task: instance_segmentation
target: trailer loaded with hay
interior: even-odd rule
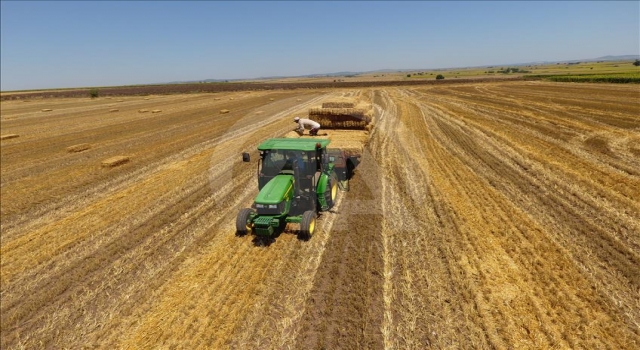
[[[371,119],[366,110],[362,108],[356,108],[355,103],[351,102],[324,102],[321,108],[313,108],[309,109],[309,118],[319,123],[323,129],[356,129],[361,130],[366,128],[371,121]]]

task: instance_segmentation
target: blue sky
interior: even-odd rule
[[[418,1],[406,2],[362,1],[340,2],[335,1],[233,2],[108,1],[34,2],[2,0],[0,42],[1,90],[124,85],[210,79],[238,79],[280,75],[289,76],[346,71],[366,71],[382,69],[425,69],[594,58],[609,55],[640,54],[640,1],[586,1],[494,1],[452,2]]]

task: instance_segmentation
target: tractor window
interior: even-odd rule
[[[273,176],[277,175],[284,166],[286,161],[286,159],[284,151],[278,150],[269,150],[265,152],[263,160],[263,173],[268,176]]]
[[[315,152],[296,151],[286,150],[268,150],[270,151],[265,151],[262,163],[262,171],[264,175],[271,176],[275,176],[283,170],[293,171],[293,163],[296,159],[298,162],[299,169],[303,175],[313,175],[317,169]]]

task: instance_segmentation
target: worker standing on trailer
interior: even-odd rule
[[[320,124],[312,120],[303,118],[295,117],[293,121],[299,124],[299,125],[297,129],[294,131],[300,131],[304,134],[305,125],[310,127],[309,135],[313,136],[317,136],[317,134],[321,126]]]

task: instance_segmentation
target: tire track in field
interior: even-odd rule
[[[111,215],[110,220],[127,217],[126,211],[135,221],[127,223],[129,228],[119,223],[114,224],[78,243],[71,241],[72,245],[51,256],[50,263],[41,267],[50,271],[51,262],[64,256],[71,257],[70,261],[61,260],[56,268],[60,273],[56,276],[67,278],[60,280],[55,279],[56,274],[49,274],[47,279],[40,277],[33,282],[26,278],[27,283],[37,283],[32,290],[41,291],[29,296],[27,300],[19,300],[19,304],[4,302],[10,300],[4,297],[16,291],[16,297],[21,298],[18,289],[7,289],[3,280],[3,330],[12,329],[5,341],[21,341],[26,344],[35,341],[58,344],[70,344],[78,334],[84,335],[103,325],[104,320],[113,317],[113,298],[120,301],[129,300],[130,294],[121,293],[118,288],[136,276],[143,276],[151,270],[171,272],[170,263],[180,261],[170,260],[159,263],[157,267],[146,264],[149,259],[161,259],[168,254],[182,251],[193,252],[193,243],[177,235],[184,229],[193,230],[193,220],[186,220],[181,211],[190,212],[190,207],[208,197],[207,206],[199,208],[197,217],[213,210],[227,211],[223,205],[226,200],[218,200],[210,194],[211,175],[207,171],[211,164],[209,149],[214,143],[196,153],[181,162],[153,168],[152,177],[147,173],[140,174],[141,182],[129,182],[122,185],[124,190],[141,195],[140,189],[147,187],[148,198],[160,206],[157,212],[149,205],[139,204],[135,205],[147,219],[140,219],[132,209],[130,201],[139,197],[114,194],[127,205],[113,206],[112,197],[104,196],[105,200],[111,203],[112,208],[124,209],[123,215]],[[220,186],[224,191],[217,194],[223,198],[227,196],[232,185],[236,188],[252,188],[246,186],[253,173],[244,171],[242,175],[245,179],[238,183],[239,178],[226,185]],[[256,137],[282,129],[284,122],[271,123],[281,118],[279,114],[264,121],[269,127],[256,133]],[[218,154],[219,172],[230,171],[229,154]],[[144,289],[144,284],[134,283],[135,289],[128,288],[128,292],[140,295]],[[188,236],[200,242],[207,237],[197,230]],[[102,312],[91,313],[67,314],[73,310],[90,310],[95,308]],[[131,270],[137,259],[144,259],[146,263]],[[31,333],[31,339],[20,339],[19,333]],[[153,192],[162,193],[163,189],[169,190],[159,197],[154,197]],[[80,252],[80,256],[68,255],[73,250]],[[92,220],[101,216],[86,215],[87,219]],[[185,242],[183,246],[176,245],[172,240]],[[77,337],[78,343],[84,343],[84,337]],[[74,221],[80,229],[87,226]],[[110,298],[104,298],[100,292],[106,292]],[[258,130],[262,123],[256,123],[253,127]],[[108,281],[102,278],[106,275],[113,276]],[[110,271],[116,271],[118,276],[110,275]],[[88,326],[89,320],[94,320],[93,326]],[[161,222],[152,222],[160,217]],[[105,235],[113,238],[104,240]],[[158,278],[158,284],[165,279]],[[80,332],[70,332],[74,328]],[[8,243],[17,243],[14,239]],[[3,250],[9,246],[3,244]],[[67,306],[60,310],[60,305]],[[53,335],[57,329],[58,336]],[[5,318],[8,312],[11,317]]]
[[[520,174],[513,176],[509,179],[509,168],[503,167],[510,162],[505,162],[503,157],[513,157],[508,155],[502,155],[501,159],[488,157],[487,150],[491,151],[498,149],[486,144],[481,145],[472,140],[482,140],[482,134],[476,134],[473,139],[470,138],[461,131],[469,125],[452,122],[449,120],[458,119],[458,115],[447,115],[430,108],[425,111],[429,115],[438,116],[435,120],[441,124],[431,124],[430,130],[442,130],[450,134],[444,139],[440,139],[440,144],[450,144],[449,149],[454,152],[455,157],[452,159],[458,159],[467,163],[468,169],[471,169],[479,175],[488,177],[492,185],[513,192],[512,188],[506,187],[510,184],[519,184],[521,180],[530,177],[527,175]],[[596,301],[600,298],[592,293],[587,293],[581,292],[581,288],[576,287],[578,298],[569,299],[573,301],[561,303],[559,305],[580,305],[586,300],[587,304],[583,304],[583,307],[590,312],[600,313],[600,316],[595,316],[591,318],[600,320],[596,329],[607,329],[605,319],[601,316],[607,312],[610,315],[614,314],[609,310],[598,307],[602,300]],[[466,198],[471,199],[475,198],[470,193],[479,192],[480,186],[475,186],[467,185],[471,181],[461,181],[460,183],[468,187]],[[566,338],[573,346],[582,342],[591,342],[591,339],[583,338],[576,338],[566,334],[561,335]],[[576,204],[570,203],[563,203],[555,206],[559,208],[571,208]],[[629,333],[623,332],[619,334],[620,339],[634,339]],[[521,192],[519,194],[525,193],[534,194],[529,187],[521,186]],[[517,232],[521,232],[529,240],[535,237],[518,228]],[[543,269],[537,271],[540,273],[533,276],[537,277],[544,276],[544,272],[549,270]],[[485,199],[484,204],[476,204],[480,208],[493,202]],[[543,204],[539,207],[554,207],[551,203]],[[572,275],[580,275],[580,273],[567,273],[567,276],[576,277]],[[556,278],[555,283],[563,284],[563,280]],[[543,293],[546,295],[554,295],[553,291]],[[492,212],[497,214],[505,209]],[[522,219],[523,223],[528,221],[528,219]],[[466,211],[470,213],[471,207]],[[582,316],[586,319],[590,316]],[[611,332],[602,332],[606,334]],[[454,176],[452,172],[450,176]],[[541,242],[537,240],[533,242]],[[611,341],[610,337],[607,341]]]
[[[533,157],[527,152],[549,149],[549,144],[523,148],[521,144],[527,142],[535,142],[535,138],[525,137],[515,138],[504,131],[497,135],[483,131],[487,134],[506,139],[529,159],[523,163],[522,159],[513,163],[513,169],[517,169],[518,174],[513,174],[512,179],[529,179],[528,184],[521,182],[519,186],[508,190],[513,201],[519,202],[535,218],[547,227],[553,227],[554,238],[570,249],[576,263],[588,275],[596,275],[598,278],[591,278],[592,283],[599,286],[599,290],[607,290],[606,295],[627,317],[630,327],[634,324],[633,320],[638,318],[629,291],[636,288],[636,262],[638,255],[637,240],[638,236],[630,233],[636,231],[637,221],[633,219],[633,208],[637,206],[637,202],[629,201],[605,187],[599,188],[592,181],[567,181],[567,176],[562,176],[548,170],[549,161],[540,154]],[[504,183],[505,172],[494,172],[492,183],[500,188],[510,183],[519,184],[516,180]],[[474,122],[480,129],[492,130],[484,125],[492,117],[483,117]],[[594,260],[594,256],[604,264],[583,264]],[[493,146],[479,146],[472,149],[499,149]],[[638,181],[631,178],[625,181],[629,186]],[[518,133],[522,130],[515,126],[511,133]],[[572,167],[569,174],[573,174],[576,168]],[[556,167],[561,172],[567,172],[563,168]],[[588,168],[587,164],[576,169]],[[546,208],[556,208],[552,212]],[[618,302],[627,298],[628,302]],[[611,267],[618,271],[612,273]],[[607,173],[603,172],[603,176],[608,177]],[[532,187],[539,191],[531,191]]]

